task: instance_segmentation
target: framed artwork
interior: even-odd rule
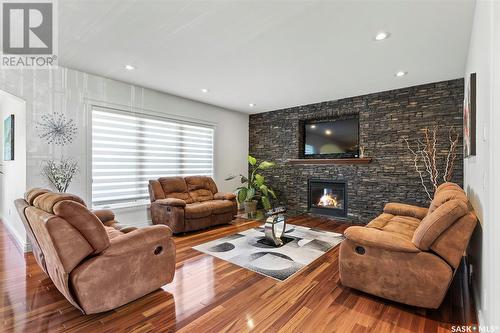
[[[475,156],[476,154],[476,73],[471,73],[467,79],[466,77],[464,96],[463,124],[464,137],[464,157]]]
[[[14,160],[14,115],[11,115],[5,119],[4,122],[4,161],[9,161]]]

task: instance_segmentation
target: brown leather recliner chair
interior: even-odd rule
[[[237,212],[236,196],[232,193],[219,193],[215,183],[212,178],[204,176],[191,176],[187,177],[163,177],[156,180],[150,180],[148,185],[151,203],[151,216],[154,224],[164,224],[170,227],[173,233],[178,233],[197,230],[207,228],[211,226],[229,223],[233,219]]]
[[[120,229],[111,211],[98,211],[94,213],[87,209],[84,202],[78,197],[70,194],[60,194],[41,189],[34,189],[27,192],[24,199],[17,199],[15,203],[30,238],[37,261],[51,279],[59,291],[67,298],[69,302],[86,314],[98,313],[116,308],[151,292],[172,281],[175,271],[175,246],[171,236],[173,232],[166,226],[152,226],[138,229],[131,227]]]
[[[454,276],[477,222],[477,218],[472,211],[465,193],[457,184],[446,183],[439,186],[428,209],[404,204],[390,203],[385,206],[383,213],[364,227],[354,226],[345,230],[345,238],[340,247],[339,262],[340,278],[343,285],[378,296],[405,304],[427,308],[438,308],[443,300]]]

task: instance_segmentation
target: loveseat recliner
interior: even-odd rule
[[[344,233],[346,238],[340,246],[339,261],[340,278],[343,285],[391,300],[410,305],[428,308],[438,308],[442,302],[451,283],[477,222],[465,193],[457,184],[445,183],[438,187],[429,208],[418,207],[404,204],[390,203],[385,206],[383,213],[364,227],[356,226],[347,228]]]
[[[213,226],[231,222],[234,217],[237,213],[237,208],[236,195],[232,193],[223,193],[219,192],[215,183],[211,177],[203,176],[189,176],[187,177],[164,177],[149,181],[149,191],[151,203],[151,215],[153,224],[163,224],[169,226],[174,234],[203,229]]]
[[[76,195],[54,193],[44,189],[34,189],[27,192],[24,198],[15,200],[16,207],[24,224],[37,261],[66,299],[85,314],[91,314],[111,310],[145,295],[172,281],[175,271],[175,247],[170,229],[165,226],[151,226],[138,229],[134,227],[121,228],[114,218],[114,214],[107,210],[93,212],[86,208],[84,201]]]

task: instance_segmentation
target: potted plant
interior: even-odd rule
[[[274,192],[270,187],[266,185],[264,176],[263,176],[257,171],[268,169],[276,165],[272,162],[262,161],[258,163],[257,159],[249,155],[248,157],[249,169],[249,177],[239,174],[242,186],[237,188],[237,200],[240,205],[243,205],[245,212],[252,212],[256,211],[258,201],[260,200],[265,210],[271,209],[270,198],[276,199],[276,196]],[[226,178],[226,180],[230,180],[236,178],[236,174]]]

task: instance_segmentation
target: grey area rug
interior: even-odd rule
[[[268,245],[264,235],[264,229],[260,227],[251,229],[192,247],[199,251],[216,257],[272,278],[283,281],[290,277],[340,243],[345,238],[341,234],[310,228],[288,224],[285,233],[285,244],[278,248]]]

